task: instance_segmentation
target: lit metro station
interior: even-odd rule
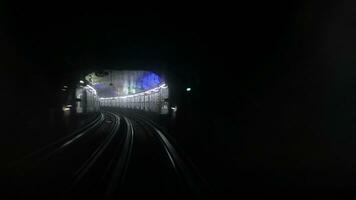
[[[169,87],[160,76],[152,72],[144,71],[109,71],[107,76],[102,77],[98,76],[94,73],[89,74],[85,77],[85,81],[89,83],[84,86],[80,81],[76,90],[76,104],[75,108],[77,113],[96,111],[101,107],[117,107],[135,109],[153,112],[163,114],[168,114],[169,104],[168,105],[169,93]]]

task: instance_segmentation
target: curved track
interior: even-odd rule
[[[121,111],[120,113],[130,119],[133,125],[135,134],[134,141],[135,144],[128,174],[122,189],[123,192],[116,197],[139,198],[143,193],[145,197],[156,198],[162,198],[173,197],[178,199],[196,197],[206,197],[207,193],[207,185],[199,175],[192,165],[189,160],[184,157],[184,153],[178,150],[172,139],[153,121],[145,117],[134,112]]]
[[[72,199],[85,198],[108,199],[130,199],[144,196],[148,198],[178,198],[201,197],[204,191],[203,182],[183,155],[181,151],[177,150],[171,139],[152,121],[133,112],[119,112],[106,109],[92,121],[70,135],[48,145],[22,159],[11,164],[6,183],[8,195],[14,198],[35,197],[41,197],[53,199]]]

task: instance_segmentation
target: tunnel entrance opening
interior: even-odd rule
[[[77,101],[77,112],[87,112],[99,110],[99,107],[113,107],[133,109],[153,112],[161,114],[169,114],[169,90],[165,79],[161,76],[154,72],[141,70],[102,70],[100,71],[91,72],[85,75],[84,80],[80,80],[85,83],[79,84],[76,91]]]

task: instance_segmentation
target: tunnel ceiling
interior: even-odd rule
[[[100,72],[97,71],[90,73],[85,76],[86,81],[88,81],[97,91],[99,97],[110,97],[123,96],[137,93],[145,91],[158,86],[164,82],[162,77],[156,73],[150,71],[138,70],[104,70]]]

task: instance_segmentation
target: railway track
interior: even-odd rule
[[[11,162],[11,163],[7,164],[7,168],[9,168],[23,165],[23,164],[31,162],[34,164],[34,162],[39,162],[45,160],[43,159],[48,159],[48,158],[64,149],[69,145],[76,142],[87,134],[93,131],[97,128],[102,124],[104,120],[104,116],[103,113],[99,113],[93,120],[88,122],[78,129],[74,131],[70,134],[57,140],[50,143],[27,155],[26,156]]]
[[[146,197],[165,198],[171,196],[176,198],[201,197],[205,195],[206,189],[204,182],[198,175],[190,163],[167,135],[158,125],[143,116],[134,113],[120,112],[105,110],[94,120],[68,136],[46,146],[24,158],[11,164],[10,179],[7,183],[9,196],[18,198],[29,197],[42,197],[54,199],[74,199],[83,198],[114,199],[119,198],[124,199],[140,197],[144,194]]]
[[[45,146],[37,151],[32,153],[27,156],[9,164],[4,170],[6,174],[2,184],[6,189],[6,196],[17,198],[18,197],[40,197],[57,198],[63,193],[63,189],[70,183],[74,183],[78,170],[86,164],[88,160],[98,149],[103,147],[103,143],[107,142],[107,138],[113,134],[120,124],[113,116],[105,112],[100,114],[97,118],[71,134]]]
[[[120,113],[131,120],[134,128],[136,145],[134,149],[137,153],[132,156],[131,177],[129,172],[127,183],[124,186],[124,194],[120,197],[124,196],[129,198],[133,198],[135,194],[145,193],[147,196],[151,195],[156,198],[160,195],[166,196],[174,196],[174,198],[198,198],[207,197],[209,190],[206,182],[199,174],[195,167],[189,159],[184,156],[184,152],[177,148],[177,145],[172,138],[169,137],[158,124],[147,118],[134,112],[122,112]],[[153,154],[157,155],[157,160],[151,160],[157,162],[154,164],[147,163],[147,158],[144,159],[145,156],[152,156]],[[142,179],[146,179],[141,187],[138,186],[137,182],[142,182]],[[157,172],[156,177],[152,177],[151,173]],[[147,173],[139,173],[143,171]],[[135,175],[137,174],[142,174],[139,176]],[[135,164],[139,166],[134,166]]]

